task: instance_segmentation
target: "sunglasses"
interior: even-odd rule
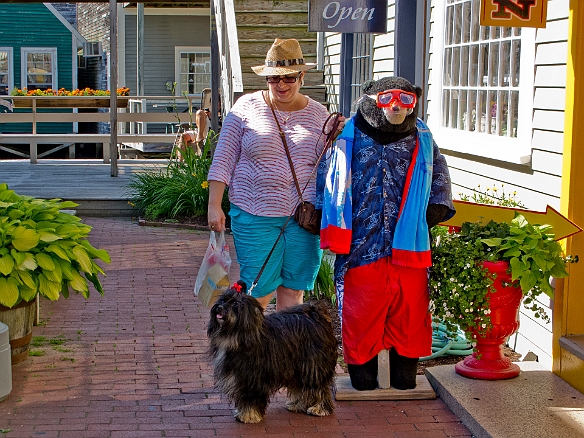
[[[378,107],[387,107],[391,106],[394,101],[397,101],[402,107],[407,108],[414,108],[417,102],[417,98],[416,94],[397,89],[393,89],[391,90],[386,90],[378,93],[374,96],[369,96],[375,99]]]
[[[266,76],[266,79],[267,83],[272,84],[277,84],[281,81],[288,84],[295,83],[300,78],[301,74],[300,72],[297,76]]]

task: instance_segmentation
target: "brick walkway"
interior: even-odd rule
[[[196,273],[208,242],[208,233],[166,228],[141,227],[128,219],[86,218],[85,222],[93,227],[90,240],[94,246],[108,250],[113,262],[105,267],[104,298],[94,291],[88,301],[77,295],[57,302],[41,301],[41,324],[33,329],[33,352],[45,353],[13,366],[13,389],[9,397],[0,404],[0,437],[170,437],[311,437],[388,437],[411,438],[468,437],[472,436],[441,399],[421,401],[337,402],[333,416],[318,418],[286,411],[284,394],[278,394],[269,407],[265,421],[254,425],[238,424],[232,417],[232,406],[214,389],[211,372],[206,355],[206,327],[208,312],[192,294]],[[237,267],[235,263],[233,279],[237,277]]]

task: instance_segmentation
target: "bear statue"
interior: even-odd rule
[[[432,332],[428,290],[428,269],[431,265],[430,228],[454,216],[449,170],[445,160],[426,125],[418,116],[422,90],[402,77],[386,77],[364,83],[356,114],[347,121],[327,160],[321,163],[317,180],[318,206],[322,206],[321,247],[336,253],[334,277],[342,328],[343,353],[353,388],[360,390],[377,389],[377,355],[382,350],[388,350],[390,359],[390,383],[393,388],[403,390],[415,388],[418,359],[431,354]]]

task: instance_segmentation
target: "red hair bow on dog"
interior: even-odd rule
[[[238,283],[234,283],[231,288],[240,293],[242,292],[242,286],[239,284]]]

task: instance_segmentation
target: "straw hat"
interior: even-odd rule
[[[283,40],[276,38],[273,44],[267,53],[264,65],[251,67],[256,74],[262,76],[268,76],[285,75],[308,70],[317,66],[313,63],[305,63],[300,45],[296,39],[289,39]]]

